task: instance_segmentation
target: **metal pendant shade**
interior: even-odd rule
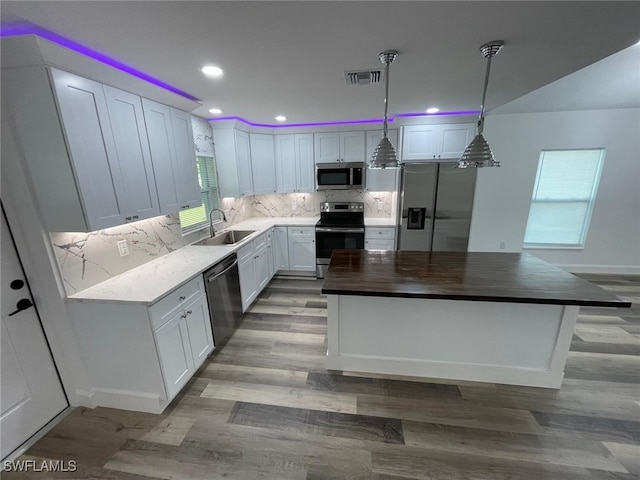
[[[395,148],[388,138],[388,102],[389,80],[389,66],[396,58],[399,52],[392,50],[388,50],[379,54],[379,59],[385,66],[385,106],[383,130],[383,137],[377,145],[369,162],[368,168],[373,169],[398,168],[400,165]]]
[[[481,108],[478,124],[478,133],[468,146],[457,164],[457,168],[480,167],[499,167],[500,163],[495,158],[488,144],[483,135],[485,102],[492,58],[502,49],[504,42],[500,40],[495,40],[485,43],[480,47],[480,51],[487,60],[487,66],[484,85]]]

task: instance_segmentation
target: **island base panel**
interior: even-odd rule
[[[328,337],[327,368],[333,370],[352,371],[457,380],[475,381],[560,389],[567,356],[579,309],[575,306],[483,302],[342,295],[328,295]]]

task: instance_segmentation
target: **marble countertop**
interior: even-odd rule
[[[370,226],[391,227],[396,227],[398,222],[393,218],[365,218],[365,226]]]
[[[68,301],[93,302],[133,303],[151,305],[173,290],[179,287],[231,254],[273,226],[314,226],[319,218],[315,217],[275,217],[253,218],[234,225],[229,230],[256,230],[255,234],[232,246],[217,245],[213,246],[196,246],[190,245],[177,250],[68,297]]]

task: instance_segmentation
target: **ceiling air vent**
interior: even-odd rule
[[[378,69],[369,70],[347,71],[344,72],[347,85],[363,85],[383,83],[384,81],[384,70]]]

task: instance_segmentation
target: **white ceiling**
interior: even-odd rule
[[[593,108],[591,104],[598,97],[598,109],[638,106],[635,76],[629,80],[616,64],[607,63],[586,76],[589,89],[572,86],[566,78],[544,90],[544,86],[609,56],[605,62],[614,62],[617,53],[640,40],[640,2],[588,1],[551,2],[365,1],[344,2],[306,1],[289,2],[273,1],[248,2],[192,1],[70,1],[20,2],[3,0],[0,6],[2,24],[25,20],[56,32],[135,67],[201,99],[203,106],[192,112],[206,118],[210,107],[219,106],[227,116],[239,116],[258,123],[274,123],[275,114],[286,114],[288,123],[338,121],[382,117],[384,85],[346,86],[343,74],[344,70],[378,68],[377,53],[387,49],[396,49],[401,53],[391,68],[389,113],[421,112],[434,105],[445,111],[478,110],[486,62],[477,47],[488,40],[504,39],[505,47],[493,61],[487,104],[489,111],[502,105],[505,112],[564,109],[560,103],[570,101],[571,109]],[[217,64],[225,70],[224,78],[215,81],[204,77],[199,70],[204,64]],[[631,54],[625,68],[635,68],[638,57]],[[619,94],[611,106],[607,106],[612,93]],[[617,77],[622,83],[610,84]]]

